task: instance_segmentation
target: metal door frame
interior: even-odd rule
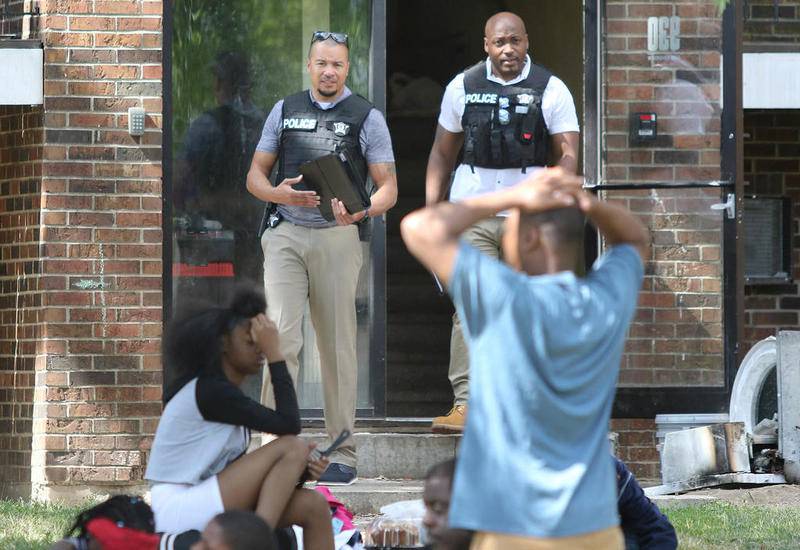
[[[369,350],[370,390],[373,407],[357,409],[357,418],[384,418],[386,409],[386,253],[385,216],[373,219],[373,236],[370,244],[371,262],[369,272],[370,280],[369,319]],[[165,0],[163,4],[162,73],[162,114],[163,118],[162,141],[162,314],[164,326],[172,318],[172,262],[173,258],[172,233],[172,168],[173,164],[172,147],[173,140],[172,131],[173,112],[172,97],[172,58],[173,2]],[[385,113],[386,107],[386,0],[371,0],[370,82],[370,97],[376,108]],[[304,419],[322,418],[322,409],[303,409],[301,413]]]
[[[722,74],[723,108],[721,122],[721,180],[714,182],[651,183],[643,186],[604,184],[600,177],[603,158],[602,143],[603,129],[602,80],[603,24],[605,16],[605,0],[585,0],[584,7],[584,90],[584,175],[596,191],[601,189],[718,187],[722,195],[733,192],[736,198],[736,219],[723,218],[723,332],[724,386],[680,386],[618,387],[612,418],[651,418],[660,413],[683,413],[724,412],[728,410],[731,389],[742,354],[740,344],[743,338],[744,307],[743,240],[738,238],[742,227],[744,186],[743,171],[742,47],[743,0],[730,0],[722,16]],[[587,261],[596,258],[599,247],[596,235],[593,231],[587,240]]]

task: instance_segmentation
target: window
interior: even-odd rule
[[[744,200],[745,277],[748,284],[761,284],[784,283],[791,280],[791,209],[789,200],[784,197],[749,197]]]

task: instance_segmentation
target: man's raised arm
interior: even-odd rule
[[[650,238],[648,230],[637,216],[625,208],[610,202],[599,200],[595,195],[580,188],[573,188],[570,192],[576,199],[578,207],[582,210],[589,221],[594,225],[610,245],[627,244],[634,246],[637,250],[643,262],[649,258],[649,244]]]
[[[445,284],[449,284],[458,248],[458,236],[478,221],[495,215],[499,212],[512,208],[520,208],[527,212],[537,212],[574,205],[576,199],[572,194],[559,191],[562,186],[570,186],[579,190],[582,179],[565,173],[560,167],[541,171],[514,187],[468,199],[458,203],[442,202],[413,212],[405,217],[401,224],[401,234],[409,250],[425,267],[429,269]]]

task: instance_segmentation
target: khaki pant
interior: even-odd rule
[[[460,321],[457,314],[454,313],[450,347],[450,361],[448,375],[453,388],[455,405],[464,405],[468,402],[469,390],[469,361],[467,347],[462,332]],[[465,231],[462,238],[482,253],[493,258],[499,258],[501,254],[501,240],[505,217],[494,217],[480,221]]]
[[[280,334],[281,348],[290,374],[296,387],[299,369],[298,356],[303,344],[302,331],[302,317],[308,303],[320,358],[326,430],[332,440],[345,428],[353,432],[354,426],[357,392],[356,313],[355,305],[357,282],[362,263],[362,251],[356,226],[338,226],[320,229],[301,227],[284,220],[278,227],[266,230],[261,240],[265,260],[264,271],[268,317],[277,325]],[[330,457],[332,461],[356,467],[355,447],[352,438]],[[262,402],[266,404],[274,403],[268,370],[262,386]]]
[[[618,526],[578,536],[551,538],[526,537],[484,532],[476,533],[470,546],[470,550],[624,550],[624,538]]]

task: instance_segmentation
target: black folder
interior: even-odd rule
[[[320,197],[319,209],[323,217],[329,221],[334,221],[335,217],[331,205],[331,199],[336,198],[344,203],[348,213],[353,214],[367,209],[371,203],[365,188],[363,177],[359,173],[357,168],[345,153],[332,153],[302,164],[299,169],[303,177],[303,181],[308,188],[315,191]]]

